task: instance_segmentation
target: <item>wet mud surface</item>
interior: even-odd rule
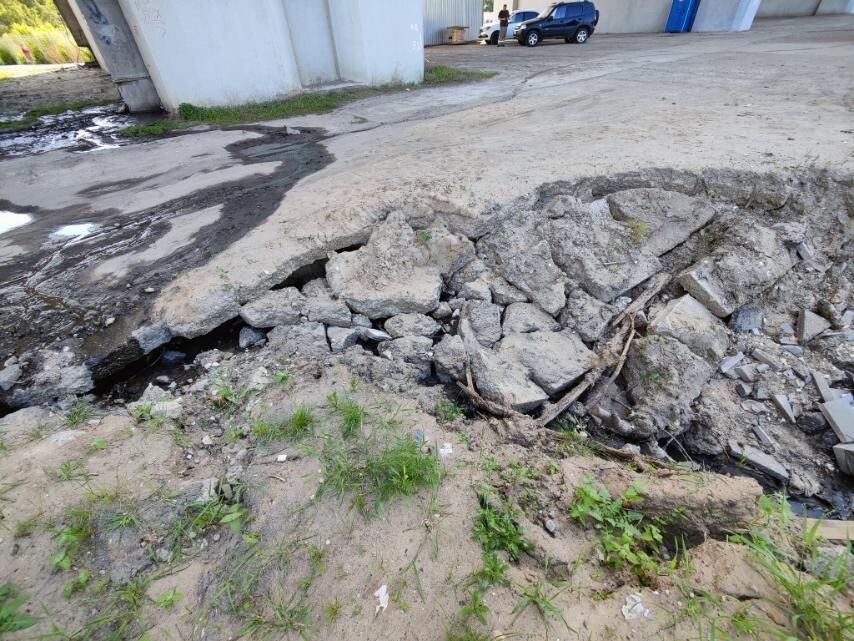
[[[77,111],[70,110],[59,114],[41,116],[33,126],[21,130],[0,132],[0,159],[41,153],[63,149],[78,153],[83,153],[113,148],[132,142],[118,133],[124,128],[140,122],[140,118],[121,113],[119,103],[87,108]],[[5,121],[14,121],[14,118],[5,117]]]
[[[279,129],[253,128],[262,136],[228,146],[229,153],[247,165],[275,162],[281,163],[272,173],[219,184],[130,216],[114,210],[92,211],[85,206],[51,210],[28,208],[0,199],[0,221],[16,225],[0,235],[0,354],[20,353],[63,340],[83,340],[90,367],[96,368],[105,355],[123,347],[157,292],[177,274],[194,267],[214,256],[262,222],[279,206],[286,192],[300,179],[328,165],[333,159],[321,143],[325,134],[318,130],[304,130],[294,133]],[[146,250],[165,237],[177,217],[220,206],[221,210],[214,220],[198,229],[187,244],[179,250],[137,267],[131,265],[121,279],[108,284],[91,280],[92,270],[109,258]],[[81,196],[119,192],[131,186],[126,181],[90,186]]]

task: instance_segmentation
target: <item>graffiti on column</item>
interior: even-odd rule
[[[153,29],[158,31],[161,37],[165,36],[167,32],[166,24],[158,7],[152,4],[151,0],[135,0],[134,3],[139,20]]]

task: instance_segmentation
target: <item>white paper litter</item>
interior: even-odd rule
[[[375,615],[379,613],[381,609],[383,611],[387,608],[389,601],[389,596],[388,592],[387,585],[383,584],[374,594],[375,597],[377,597],[379,602],[375,610]]]
[[[453,451],[451,443],[445,442],[439,449],[439,454],[441,458],[445,458],[453,453]]]
[[[623,615],[626,621],[637,619],[643,617],[650,618],[651,614],[649,609],[645,608],[642,603],[642,598],[640,594],[634,593],[626,596],[626,604],[621,609]]]
[[[287,460],[287,454],[279,454],[277,457],[276,461],[280,463],[288,461]]]

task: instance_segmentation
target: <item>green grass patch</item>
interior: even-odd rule
[[[476,514],[472,532],[474,537],[481,545],[485,552],[493,552],[501,550],[507,553],[511,560],[518,561],[521,553],[530,549],[530,544],[523,538],[521,529],[518,524],[518,515],[510,506],[505,504],[500,498],[490,493],[483,493],[478,495],[480,506]]]
[[[361,433],[363,423],[368,413],[354,400],[348,396],[340,397],[337,392],[332,392],[327,398],[330,407],[340,417],[341,423],[341,433],[346,438],[350,438]]]
[[[341,443],[329,441],[321,454],[324,480],[320,491],[332,491],[342,498],[348,494],[352,496],[352,503],[364,514],[375,513],[385,502],[398,497],[412,495],[421,489],[436,487],[441,479],[440,467],[436,455],[427,451],[406,434],[395,437],[368,438],[348,446]]]
[[[7,634],[27,629],[33,626],[37,623],[37,619],[28,613],[20,611],[27,599],[17,586],[9,582],[0,585],[0,637],[4,637]]]
[[[497,73],[491,71],[475,70],[461,68],[443,65],[433,65],[425,68],[424,85],[431,85],[471,82],[488,79],[494,77]]]
[[[437,398],[433,409],[435,415],[440,422],[447,423],[452,423],[459,419],[464,419],[465,415],[461,406],[447,396],[443,394]]]
[[[285,439],[300,439],[312,434],[316,423],[316,419],[310,407],[303,404],[295,408],[287,420],[283,423],[260,419],[253,422],[250,429],[253,437],[258,441],[269,442]]]
[[[631,240],[634,245],[640,245],[647,237],[649,233],[649,224],[645,221],[638,218],[627,218],[619,222],[621,222],[631,233]]]
[[[55,571],[68,571],[78,559],[83,547],[91,541],[95,530],[95,516],[90,506],[84,504],[69,509],[62,525],[54,537],[58,549],[50,558],[50,562]]]
[[[747,547],[750,558],[756,569],[775,587],[778,597],[772,603],[789,614],[789,630],[784,634],[765,618],[758,620],[758,625],[763,638],[802,639],[808,641],[851,641],[854,628],[854,612],[840,604],[850,604],[850,586],[852,579],[848,573],[848,554],[843,551],[834,561],[825,561],[823,572],[805,573],[802,568],[816,567],[819,556],[819,547],[821,542],[817,536],[818,520],[813,527],[798,524],[784,495],[772,497],[760,497],[759,506],[765,520],[764,527],[758,527],[729,539]],[[729,621],[735,629],[757,626],[757,618],[740,617]]]
[[[663,537],[656,521],[648,519],[642,513],[631,508],[642,500],[644,492],[643,488],[633,483],[617,497],[613,497],[604,486],[594,484],[593,479],[588,479],[576,488],[574,500],[569,514],[577,522],[591,524],[598,532],[597,546],[606,564],[618,568],[629,568],[647,585],[664,570],[659,562]]]
[[[219,107],[202,107],[187,103],[181,103],[175,118],[158,120],[147,124],[130,126],[120,131],[122,135],[133,137],[162,135],[198,124],[208,124],[221,127],[247,123],[291,118],[305,115],[328,113],[354,101],[417,87],[417,85],[390,84],[372,87],[362,86],[349,87],[322,92],[303,93],[286,99]],[[440,65],[425,68],[424,86],[478,81],[495,76],[494,72],[463,69]]]

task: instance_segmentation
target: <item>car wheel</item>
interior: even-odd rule
[[[528,33],[526,37],[526,44],[530,47],[534,47],[538,45],[540,41],[540,35],[537,31],[533,31]]]
[[[489,43],[493,45],[497,45],[499,40],[499,34],[497,31],[492,34],[490,38]]]
[[[581,27],[583,28],[578,29],[575,35],[574,39],[576,43],[581,44],[586,43],[589,38],[589,30],[585,27]]]

